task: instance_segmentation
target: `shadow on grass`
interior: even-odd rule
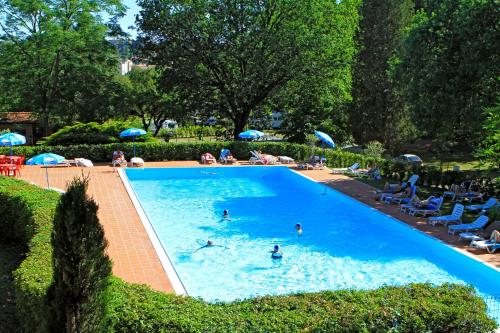
[[[11,244],[0,241],[0,324],[0,333],[15,333],[22,332],[16,314],[16,309],[14,289],[12,273],[19,265],[24,258],[24,248],[16,244]]]

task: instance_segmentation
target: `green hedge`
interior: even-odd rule
[[[242,160],[249,160],[251,150],[260,150],[269,154],[289,156],[297,160],[304,160],[313,155],[323,155],[322,149],[304,145],[276,142],[241,142],[201,142],[179,143],[164,142],[144,143],[136,143],[137,155],[148,161],[187,160],[199,160],[202,153],[209,152],[218,158],[221,148],[229,148],[235,157]],[[119,144],[84,145],[60,146],[17,146],[13,148],[14,154],[23,155],[27,158],[45,152],[52,152],[68,158],[82,157],[87,158],[95,162],[110,162],[113,151],[117,149],[123,150],[128,159],[133,153],[133,143],[121,143]],[[349,166],[357,162],[364,166],[376,161],[380,162],[383,160],[363,155],[337,150],[326,149],[325,153],[328,165],[335,167],[344,167]],[[9,148],[0,147],[0,154],[9,154]]]
[[[492,332],[497,325],[485,315],[485,303],[475,295],[474,288],[458,285],[445,285],[434,287],[428,284],[415,284],[399,287],[385,287],[369,291],[331,291],[283,296],[270,296],[229,303],[210,304],[198,299],[155,292],[144,286],[130,285],[116,279],[112,283],[106,296],[107,306],[107,332],[290,332],[430,332],[479,333]]]
[[[46,300],[47,291],[52,282],[52,250],[50,241],[51,237],[53,216],[60,195],[53,191],[44,190],[38,187],[19,180],[0,176],[0,235],[19,241],[27,245],[27,253],[25,259],[14,273],[15,294],[19,318],[25,332],[47,332],[48,307]]]
[[[118,135],[124,130],[133,127],[137,127],[135,123],[130,121],[123,121],[111,120],[100,124],[95,122],[87,123],[76,123],[72,125],[65,126],[49,136],[38,142],[38,144],[50,146],[60,145],[69,146],[67,145],[86,144],[100,144],[115,143],[131,141],[131,138],[122,138]],[[150,132],[146,135],[136,137],[136,141],[145,142],[153,142],[157,141]]]
[[[228,303],[211,304],[195,298],[165,294],[153,291],[148,287],[126,283],[117,278],[112,278],[110,286],[103,297],[106,303],[106,311],[102,332],[297,332],[455,332],[459,333],[492,332],[496,326],[495,322],[487,317],[485,303],[476,294],[473,288],[459,285],[444,285],[437,288],[427,284],[414,284],[402,287],[385,287],[371,291],[332,291],[282,296],[272,296]],[[52,251],[50,241],[53,215],[59,198],[58,193],[44,190],[19,180],[0,176],[0,221],[2,232],[27,243],[28,247],[27,257],[15,272],[16,301],[23,328],[27,332],[48,332],[47,324],[48,312],[46,295],[52,280]]]

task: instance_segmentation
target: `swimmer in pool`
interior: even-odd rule
[[[269,251],[271,252],[271,258],[274,259],[281,259],[283,255],[282,250],[281,252],[280,246],[276,244],[273,249],[273,250]]]
[[[223,212],[223,217],[225,218],[229,218],[229,212],[226,208]]]
[[[300,223],[298,223],[295,225],[295,229],[296,231],[298,236],[301,236],[303,231],[302,227]]]
[[[196,252],[202,249],[210,247],[223,247],[227,249],[228,248],[222,245],[220,245],[214,244],[214,243],[212,240],[208,240],[206,244],[195,250],[194,252]]]

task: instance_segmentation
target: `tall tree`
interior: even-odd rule
[[[403,95],[411,111],[420,133],[424,136],[474,145],[482,139],[482,126],[487,115],[482,111],[486,108],[495,106],[498,100],[500,57],[498,52],[499,8],[497,0],[444,0],[442,1],[427,1],[424,9],[416,16],[405,40],[401,60],[396,69],[397,78]]]
[[[365,0],[360,8],[361,19],[357,39],[359,46],[359,52],[357,62],[354,67],[353,84],[353,105],[350,117],[353,135],[356,140],[361,143],[366,143],[373,140],[379,141],[389,146],[395,146],[409,134],[406,120],[408,119],[406,110],[397,92],[389,74],[391,63],[401,45],[404,28],[410,23],[414,10],[412,0],[389,0],[385,1]]]
[[[140,117],[142,121],[144,129],[147,130],[153,124],[155,128],[153,135],[156,136],[166,120],[171,119],[179,120],[185,114],[182,109],[183,105],[179,99],[179,95],[175,87],[163,88],[160,85],[160,70],[153,68],[144,69],[138,68],[133,68],[122,80],[125,88],[124,97],[128,107],[127,113]]]
[[[102,108],[103,87],[117,69],[118,63],[115,48],[105,39],[108,28],[101,17],[104,12],[112,17],[123,14],[123,7],[119,0],[56,0],[52,1],[38,0],[17,1],[13,0],[0,0],[0,102],[4,108],[28,110],[37,112],[46,120],[53,114],[74,115],[75,111],[82,112],[94,112],[92,108]]]
[[[165,77],[192,90],[200,91],[215,110],[219,110],[234,122],[234,137],[244,129],[252,111],[260,107],[289,82],[304,73],[316,60],[331,64],[344,63],[344,51],[335,44],[342,36],[342,27],[345,20],[351,20],[357,1],[349,0],[338,2],[326,0],[301,1],[273,0],[269,1],[253,0],[140,0],[141,12],[138,19],[143,45],[144,56],[164,69]]]
[[[54,220],[54,228],[52,236],[54,276],[54,283],[51,290],[51,303],[53,311],[52,324],[52,332],[98,332],[101,324],[103,307],[100,297],[107,285],[107,279],[111,273],[111,262],[105,252],[107,243],[104,237],[104,231],[97,217],[98,207],[94,200],[87,196],[88,179],[75,178],[69,185],[66,192],[61,197]]]

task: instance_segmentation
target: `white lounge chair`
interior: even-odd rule
[[[488,199],[484,204],[471,205],[465,206],[465,209],[471,211],[476,211],[481,210],[481,211],[490,209],[491,208],[497,204],[497,199],[493,198]]]
[[[435,198],[434,201],[431,198],[430,202],[433,207],[434,205],[434,208],[428,208],[428,209],[416,207],[410,208],[408,211],[409,215],[416,216],[416,215],[420,215],[424,216],[438,214],[445,198],[441,197],[439,198]]]
[[[471,223],[467,224],[463,224],[448,226],[448,233],[450,234],[454,234],[458,231],[466,231],[481,230],[485,227],[488,222],[488,217],[484,215],[480,215],[476,220]]]
[[[249,161],[250,164],[256,164],[260,163],[264,165],[270,165],[279,163],[279,162],[278,158],[272,155],[262,154],[256,151],[250,151],[251,155],[252,155]]]
[[[383,201],[387,204],[404,204],[409,203],[413,200],[415,196],[417,191],[417,187],[412,187],[412,189],[413,189],[410,197],[403,197],[392,195],[394,194],[384,196],[384,197]]]
[[[464,210],[464,206],[461,204],[456,203],[452,211],[451,215],[447,215],[431,217],[428,218],[428,223],[434,225],[432,226],[436,226],[436,224],[443,224],[446,226],[450,223],[461,223],[461,218],[463,214]]]
[[[500,248],[500,231],[496,230],[492,232],[492,233],[489,240],[472,240],[472,241],[470,245],[471,247],[475,247],[481,249],[486,249],[489,253],[493,253],[498,249]]]
[[[357,173],[358,168],[359,170],[360,165],[359,163],[355,163],[349,167],[345,168],[336,168],[332,169],[332,173],[336,174],[340,174],[348,172],[353,173]]]

